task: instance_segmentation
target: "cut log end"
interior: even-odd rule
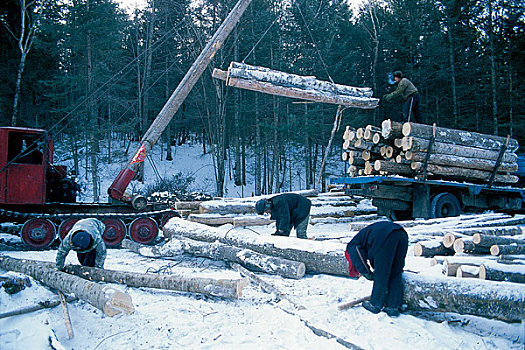
[[[133,305],[131,296],[125,293],[119,291],[109,287],[104,289],[105,297],[106,295],[107,300],[103,308],[104,313],[108,316],[112,317],[123,313],[126,314],[132,314],[135,310]]]

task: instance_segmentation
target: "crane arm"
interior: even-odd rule
[[[108,193],[111,198],[127,202],[131,202],[131,196],[125,192],[129,184],[137,172],[140,166],[159,138],[194,86],[219,49],[220,49],[252,0],[239,0],[192,65],[142,138],[138,149],[129,163],[118,175],[112,184],[108,189]]]

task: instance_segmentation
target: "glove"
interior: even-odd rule
[[[390,101],[392,98],[389,94],[385,94],[384,96],[383,94],[383,99],[387,100],[385,101]]]
[[[373,281],[374,279],[374,274],[372,273],[363,273],[362,276],[366,278],[368,280]]]

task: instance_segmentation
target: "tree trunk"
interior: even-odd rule
[[[500,264],[496,262],[492,262],[488,263],[485,263],[480,266],[479,278],[484,280],[499,281],[504,281],[518,283],[525,283],[525,265],[517,264],[514,265]]]
[[[512,244],[508,245],[494,245],[490,247],[490,251],[491,255],[508,255],[525,254],[525,244]]]
[[[443,142],[435,142],[432,149],[434,154],[442,154],[453,155],[467,158],[482,159],[486,159],[496,161],[499,155],[499,151],[466,146],[456,145]],[[406,159],[411,160],[411,154],[419,152],[426,154],[429,146],[429,140],[419,137],[409,136],[407,137],[403,137],[403,141],[402,147],[404,151],[411,151],[406,153]],[[517,162],[517,157],[515,153],[505,152],[501,162],[506,163],[513,163]]]
[[[404,282],[404,301],[407,305],[409,310],[435,312],[452,312],[502,320],[508,322],[521,322],[525,317],[523,305],[523,295],[525,295],[525,286],[517,284],[503,290],[501,286],[490,281],[453,279],[445,277],[422,276],[412,273],[405,272],[403,276]]]
[[[491,175],[491,172],[487,171],[458,167],[435,165],[437,164],[427,164],[427,172],[432,175],[445,177],[454,179],[482,181],[488,181]],[[520,179],[514,175],[496,174],[493,180],[498,183],[515,183]],[[412,162],[411,166],[412,170],[417,171],[423,169],[423,162]]]
[[[130,314],[134,312],[134,307],[130,296],[110,286],[95,283],[79,277],[70,275],[67,273],[57,271],[53,263],[31,260],[24,260],[12,258],[4,256],[0,256],[0,268],[26,274],[38,280],[52,288],[54,288],[68,294],[74,293],[76,297],[87,302],[105,313],[106,315],[111,317],[123,313]],[[99,269],[90,268],[94,271]]]
[[[440,241],[436,240],[425,241],[419,242],[414,245],[414,255],[422,257],[432,257],[436,255],[451,255],[454,253],[452,249],[445,247]]]
[[[451,166],[482,170],[491,172],[494,170],[496,161],[481,159],[463,157],[459,156],[439,154],[431,154],[427,163],[445,166]],[[509,163],[504,163],[502,162],[498,168],[498,172],[516,172],[518,168],[517,162]],[[426,153],[412,153],[410,158],[410,160],[418,162],[424,162],[427,156]]]
[[[457,269],[456,273],[456,277],[461,278],[479,278],[480,271],[480,267],[479,266],[465,265],[460,265]]]
[[[506,138],[498,136],[477,133],[468,131],[438,127],[436,131],[436,141],[441,142],[454,144],[491,150],[498,151],[506,144]],[[415,136],[426,139],[431,139],[433,132],[433,126],[408,122],[403,125],[403,136]],[[514,139],[510,139],[507,149],[510,152],[515,152],[519,146],[517,140]]]
[[[483,254],[487,254],[491,251],[489,247],[480,246],[473,243],[472,238],[459,238],[454,241],[454,245],[453,245],[455,253],[460,253]]]
[[[306,271],[312,273],[324,273],[336,275],[347,276],[348,272],[347,262],[344,258],[344,245],[339,244],[314,242],[307,240],[297,239],[290,237],[261,236],[257,234],[248,232],[230,232],[226,234],[210,227],[195,223],[190,223],[184,220],[176,218],[172,218],[164,230],[166,237],[180,236],[201,241],[210,242],[218,241],[222,243],[252,250],[262,254],[273,256],[304,263],[306,267]]]
[[[374,163],[374,169],[377,171],[385,171],[392,174],[408,175],[412,175],[415,173],[414,172],[409,164],[401,164],[393,162],[386,161],[380,160],[376,160]]]
[[[497,136],[499,131],[498,126],[498,116],[497,93],[497,85],[496,81],[497,79],[495,50],[494,43],[494,35],[493,14],[492,1],[487,1],[488,7],[488,15],[489,19],[488,23],[489,27],[487,32],[489,39],[490,56],[491,70],[491,95],[492,109],[493,129],[493,133]]]
[[[154,257],[175,256],[180,255],[179,248],[180,246],[185,253],[199,257],[203,257],[211,259],[237,263],[253,271],[275,275],[279,275],[286,278],[299,279],[303,277],[305,273],[305,263],[280,258],[261,254],[248,249],[244,249],[216,242],[210,243],[192,240],[183,238],[178,240],[173,239],[163,246],[158,248],[158,254],[154,254]],[[123,243],[123,247],[141,254],[141,248],[148,249],[149,247],[126,239]],[[171,245],[175,247],[174,252],[170,250]]]
[[[517,244],[521,244],[525,245],[525,239],[514,238],[502,237],[494,235],[489,235],[477,233],[473,235],[473,243],[480,246],[490,247],[493,245],[504,245]]]
[[[401,138],[403,137],[402,132],[402,130],[403,124],[399,122],[393,121],[391,119],[387,119],[382,122],[381,127],[381,134],[383,138],[387,140]]]

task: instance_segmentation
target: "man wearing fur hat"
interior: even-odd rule
[[[106,247],[102,237],[105,230],[105,226],[100,220],[93,218],[88,218],[77,221],[66,236],[62,241],[58,249],[56,257],[56,268],[63,271],[66,257],[71,250],[76,251],[79,262],[83,266],[103,268],[106,257]]]

